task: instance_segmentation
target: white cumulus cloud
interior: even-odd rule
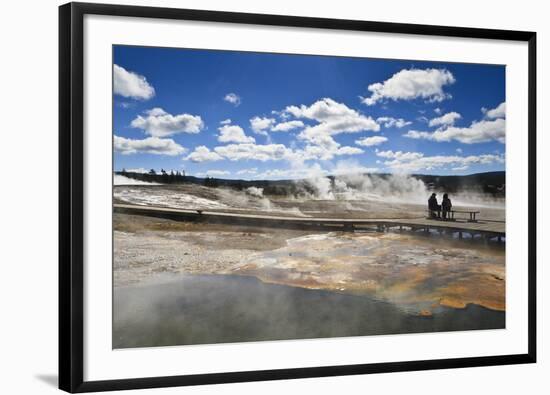
[[[248,175],[246,174],[252,175],[257,174],[258,170],[258,168],[253,167],[255,168],[242,169],[236,172],[238,173],[235,174],[240,175]]]
[[[408,161],[417,159],[421,158],[424,154],[417,152],[407,152],[387,150],[388,151],[376,151],[377,156],[389,159],[395,159],[401,161]]]
[[[332,160],[335,156],[350,155],[355,155],[364,153],[364,151],[357,147],[343,146],[331,139],[331,142],[323,145],[314,145],[308,144],[305,148],[294,152],[293,159],[297,164],[306,160]]]
[[[505,118],[506,116],[506,102],[501,102],[503,103],[499,104],[496,108],[487,110],[483,108],[482,110],[487,118],[492,119]]]
[[[286,132],[295,129],[299,128],[304,127],[304,123],[302,121],[298,120],[291,120],[293,121],[282,122],[277,124],[271,128],[271,132],[272,131],[278,132],[276,131]]]
[[[245,135],[244,130],[240,126],[236,125],[224,125],[218,129],[220,132],[220,134],[217,141],[226,143],[230,142],[241,143],[255,143],[255,138]]]
[[[155,137],[164,137],[173,135],[179,133],[186,133],[195,134],[200,132],[204,128],[204,124],[200,116],[196,115],[184,114],[173,115],[168,113],[161,108],[154,108],[144,112],[144,115],[138,115],[131,123],[131,127],[142,129],[148,134]]]
[[[245,160],[257,160],[261,161],[276,160],[282,160],[291,158],[293,154],[292,150],[281,144],[271,144],[259,145],[251,143],[247,143],[243,144],[231,144],[214,148],[215,152],[222,157],[232,161]]]
[[[379,132],[381,126],[372,118],[364,115],[355,110],[348,107],[344,103],[339,103],[330,98],[324,98],[308,106],[304,105],[296,106],[287,106],[283,112],[297,118],[301,118],[316,121],[317,125],[307,126],[298,135],[298,139],[304,141],[308,144],[304,150],[305,157],[308,158],[314,157],[325,160],[330,159],[336,155],[352,155],[364,152],[356,147],[342,147],[339,143],[334,140],[333,136],[343,133],[357,133],[365,131]]]
[[[311,179],[322,178],[329,174],[329,172],[321,167],[319,163],[315,163],[310,166],[306,166],[294,167],[283,169],[269,169],[261,173],[259,173],[253,178],[262,179]]]
[[[284,112],[290,114],[296,118],[303,118],[317,121],[319,124],[314,126],[321,125],[332,134],[348,132],[357,132],[369,130],[372,131],[380,131],[380,126],[371,117],[365,116],[341,103],[339,103],[330,98],[323,98],[308,106],[304,105],[296,106],[289,106],[285,108]]]
[[[289,148],[285,158],[295,163],[302,163],[303,161],[316,159],[329,160],[336,156],[343,155],[353,155],[365,152],[358,147],[342,146],[332,136],[344,133],[357,133],[365,131],[372,131],[376,132],[380,130],[380,126],[374,119],[329,98],[323,98],[310,105],[288,106],[280,112],[276,111],[272,112],[285,121],[278,123],[275,118],[256,116],[250,120],[251,129],[256,133],[268,136],[268,131],[279,132],[284,132],[296,129],[303,128],[296,138],[305,142],[305,146],[300,149]],[[302,120],[315,121],[314,125],[306,125]]]
[[[420,152],[411,152],[393,151],[389,150],[387,151],[377,151],[377,156],[388,159],[383,162],[387,167],[397,171],[406,172],[412,172],[422,170],[431,170],[448,166],[452,166],[457,171],[466,169],[471,165],[476,164],[480,164],[484,165],[496,163],[504,163],[505,160],[503,155],[488,154],[464,156],[452,155],[447,155],[426,156]]]
[[[414,139],[424,139],[439,142],[448,142],[454,140],[467,144],[481,143],[491,141],[505,142],[505,137],[506,121],[503,119],[496,119],[494,120],[487,120],[475,121],[468,127],[459,127],[451,126],[445,129],[440,129],[433,132],[420,131],[410,130],[403,136]]]
[[[196,162],[207,162],[223,160],[221,156],[215,152],[212,151],[207,147],[203,145],[195,148],[195,150],[184,159]]]
[[[241,103],[241,97],[235,93],[227,93],[223,98],[223,100],[229,103],[230,103],[236,107],[240,105]]]
[[[299,120],[294,120],[277,123],[276,119],[267,117],[261,117],[257,116],[250,119],[250,126],[254,133],[266,136],[268,136],[268,131],[279,132],[286,132],[295,129],[299,128],[304,127],[304,123]]]
[[[251,128],[254,132],[254,133],[262,135],[267,135],[267,130],[271,129],[271,128],[275,123],[276,122],[274,118],[260,117],[257,116],[251,119],[250,120],[250,124]]]
[[[122,67],[114,64],[113,73],[113,84],[114,94],[129,98],[141,100],[146,100],[152,98],[155,94],[155,89],[147,81],[145,77],[136,73],[129,71]]]
[[[429,121],[429,127],[438,126],[453,125],[455,122],[461,118],[460,114],[456,112],[450,112],[438,117],[434,118]]]
[[[140,140],[130,139],[114,135],[114,150],[124,155],[140,153],[147,153],[151,154],[175,156],[184,153],[186,149],[171,139],[163,139],[156,137],[150,137]]]
[[[393,127],[402,128],[411,124],[413,123],[411,121],[407,121],[401,118],[396,118],[390,117],[384,116],[386,117],[380,117],[376,119],[377,122],[384,125],[384,127],[389,128]]]
[[[370,147],[368,146],[374,146],[379,145],[389,140],[387,138],[383,136],[371,136],[373,137],[368,137],[356,140],[355,143],[358,145]]]
[[[398,72],[387,80],[369,85],[368,89],[371,93],[370,97],[362,98],[362,102],[367,105],[373,105],[382,100],[411,100],[421,98],[433,102],[440,102],[450,97],[450,95],[444,91],[444,87],[454,83],[455,79],[452,73],[445,69],[432,69],[423,70],[419,69],[405,69]]]

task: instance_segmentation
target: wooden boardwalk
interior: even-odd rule
[[[408,230],[418,232],[437,232],[441,234],[457,234],[460,239],[465,234],[472,238],[481,237],[487,239],[496,238],[500,241],[505,235],[505,223],[498,221],[485,221],[481,219],[476,222],[469,222],[464,220],[446,221],[425,218],[405,219],[358,219],[307,217],[270,216],[264,215],[181,209],[123,204],[114,204],[114,212],[165,218],[175,220],[230,224],[244,226],[251,226],[298,229],[307,229],[331,231],[336,230],[348,231],[374,229],[379,231],[398,230]]]

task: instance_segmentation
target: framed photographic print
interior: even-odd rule
[[[536,361],[536,147],[536,34],[527,32],[98,4],[72,3],[60,6],[59,58],[60,142],[59,380],[61,390],[80,392],[526,363]]]

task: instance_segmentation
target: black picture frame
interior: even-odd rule
[[[84,392],[256,381],[377,373],[532,363],[536,362],[536,32],[500,30],[379,22],[226,12],[119,5],[79,3],[69,3],[59,7],[59,388],[69,392]],[[522,354],[350,365],[342,366],[323,366],[302,368],[138,378],[100,381],[85,381],[83,375],[84,368],[83,331],[84,303],[83,242],[84,227],[83,210],[83,159],[84,147],[83,124],[83,49],[84,44],[83,19],[86,14],[213,22],[358,31],[516,41],[528,43],[528,203],[528,302],[528,353]]]

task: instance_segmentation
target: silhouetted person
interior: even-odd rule
[[[441,206],[437,203],[436,193],[432,193],[428,201],[428,208],[430,212],[430,217],[435,218],[441,218]]]
[[[449,198],[447,193],[446,192],[443,196],[442,205],[441,204],[442,212],[443,219],[445,219],[450,218],[450,214],[449,214],[452,208],[452,204],[450,199]]]

